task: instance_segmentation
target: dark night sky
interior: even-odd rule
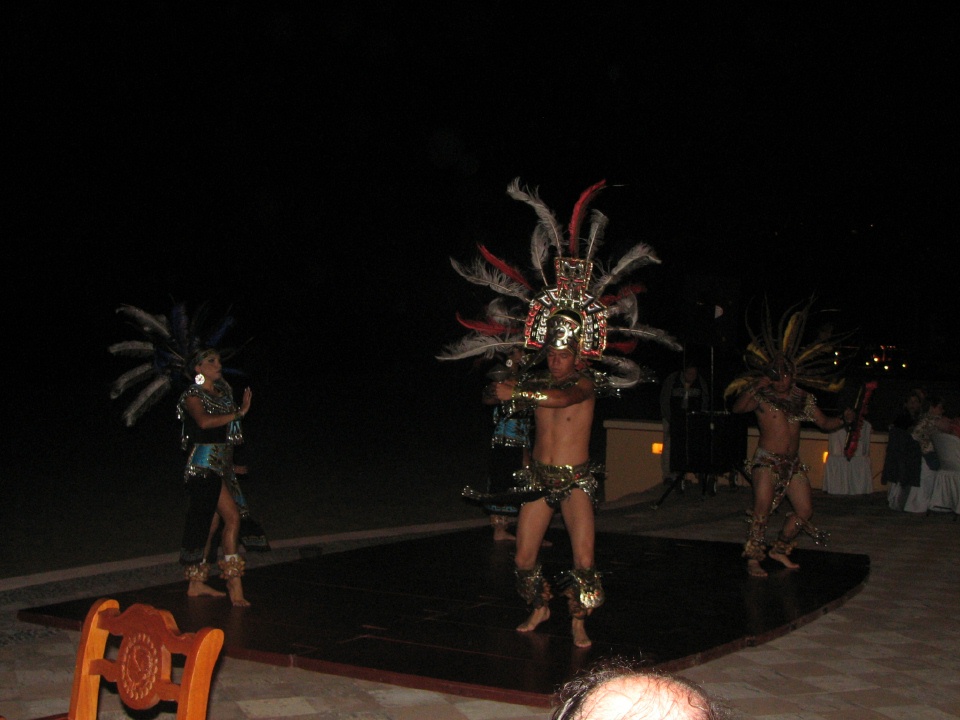
[[[283,363],[278,347],[296,355],[297,373],[314,375],[330,352],[338,362],[377,345],[432,358],[441,344],[462,334],[452,316],[482,299],[449,268],[448,256],[470,259],[477,241],[522,264],[535,215],[504,192],[513,177],[535,186],[564,222],[581,189],[604,177],[611,186],[594,204],[612,218],[606,244],[612,254],[641,239],[654,245],[664,264],[638,276],[649,284],[650,323],[670,329],[696,286],[736,308],[762,292],[783,303],[816,293],[874,341],[953,350],[952,275],[942,261],[952,245],[957,204],[955,11],[922,12],[860,3],[813,12],[801,4],[687,6],[669,3],[652,10],[638,3],[457,3],[458,9],[411,9],[411,3],[27,3],[3,10],[6,167],[14,211],[5,215],[7,332],[49,371],[72,380],[114,373],[105,345],[129,336],[112,312],[121,302],[166,312],[172,299],[229,306],[270,363]]]

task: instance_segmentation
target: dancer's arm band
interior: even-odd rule
[[[516,387],[515,386],[511,394],[511,400],[522,400],[535,403],[538,403],[547,399],[547,395],[542,392],[527,390],[521,390]]]

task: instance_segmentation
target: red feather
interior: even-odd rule
[[[590,187],[582,193],[574,208],[569,227],[570,256],[574,259],[578,257],[579,232],[580,226],[588,204],[599,191],[605,187],[605,179]]]
[[[644,284],[634,284],[620,288],[616,294],[611,294],[605,295],[600,298],[600,302],[604,305],[608,307],[624,297],[631,294],[635,295],[641,293],[646,292],[647,288]]]
[[[636,348],[638,344],[637,339],[626,341],[608,342],[607,349],[611,349],[623,354],[628,354],[633,352]]]
[[[510,278],[531,290],[534,289],[530,283],[519,270],[511,266],[488,251],[482,244],[478,244],[478,248],[485,259],[492,265],[506,274]]]
[[[877,389],[878,381],[868,381],[864,386],[859,399],[858,397],[857,417],[848,435],[844,450],[844,455],[848,461],[854,457],[860,440],[864,418],[868,412],[868,408],[872,393]]]
[[[492,336],[503,335],[507,334],[510,330],[508,326],[497,323],[487,321],[469,320],[464,319],[458,312],[455,317],[459,323],[469,329],[474,330],[482,334]]]

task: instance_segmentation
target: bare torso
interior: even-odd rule
[[[578,465],[589,461],[589,447],[595,404],[595,386],[590,379],[573,368],[573,355],[565,351],[564,358],[565,365],[531,384],[539,394],[535,407],[535,429],[532,457],[539,462],[552,465]],[[510,400],[517,381],[512,379],[492,384],[486,394],[489,402],[504,402]]]
[[[762,377],[753,387],[739,395],[732,408],[734,412],[745,412],[754,411],[757,419],[759,434],[758,446],[768,452],[788,456],[794,455],[799,451],[801,420],[813,421],[821,430],[831,431],[843,425],[844,418],[827,418],[817,406],[813,398],[787,380],[778,387]],[[853,414],[848,408],[844,415]]]
[[[791,456],[797,453],[799,448],[801,426],[799,421],[791,421],[784,411],[762,401],[757,407],[755,413],[757,420],[759,432],[759,447],[770,452],[781,455]]]
[[[594,411],[595,401],[591,388],[589,397],[576,404],[561,408],[538,407],[535,414],[536,431],[533,452],[533,458],[540,462],[553,465],[577,465],[589,461],[589,441]]]

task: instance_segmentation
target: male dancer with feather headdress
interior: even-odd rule
[[[530,244],[534,267],[540,270],[545,288],[538,293],[521,272],[480,247],[484,259],[467,268],[452,260],[454,268],[470,282],[489,287],[511,299],[490,302],[485,321],[458,320],[473,332],[437,357],[442,360],[492,354],[521,346],[528,349],[518,377],[495,381],[484,389],[484,402],[500,402],[508,415],[522,409],[534,411],[536,431],[529,465],[514,474],[520,483],[510,491],[520,506],[516,535],[515,577],[518,592],[530,608],[530,615],[516,630],[527,633],[549,618],[554,586],[566,595],[575,646],[588,648],[592,643],[585,629],[585,619],[604,602],[604,592],[594,558],[594,517],[598,486],[588,451],[596,398],[655,378],[653,374],[625,358],[609,354],[609,350],[632,351],[638,338],[654,339],[678,351],[681,346],[663,331],[638,324],[636,296],[641,286],[628,284],[608,293],[636,268],[658,260],[649,246],[638,244],[609,272],[594,276],[594,258],[607,218],[593,210],[584,256],[580,255],[580,229],[589,203],[606,183],[600,182],[583,192],[574,209],[566,240],[557,220],[536,194],[522,189],[515,179],[507,194],[532,206],[540,219]],[[552,588],[539,562],[539,549],[556,510],[562,513],[573,551],[573,566]],[[545,267],[552,251],[555,283],[547,284]],[[464,496],[482,503],[490,499],[467,487]],[[608,343],[608,336],[618,332],[627,339],[621,343]],[[610,374],[591,368],[591,361],[609,365]],[[545,358],[548,371],[535,374],[534,369]]]
[[[748,371],[728,386],[724,396],[736,396],[731,409],[737,413],[754,412],[758,423],[759,439],[755,455],[745,463],[753,481],[754,507],[743,552],[750,577],[767,577],[767,571],[760,565],[766,556],[793,570],[800,566],[789,558],[801,531],[808,533],[819,544],[825,544],[828,536],[810,523],[813,513],[810,481],[798,456],[802,420],[812,422],[825,432],[832,432],[852,422],[856,415],[851,408],[845,409],[841,417],[828,417],[818,407],[814,396],[797,386],[797,382],[836,393],[844,383],[834,377],[836,351],[842,337],[823,333],[807,347],[801,347],[812,300],[800,309],[794,308],[785,313],[775,334],[766,306],[760,335],[747,328],[752,340],[745,356]],[[794,511],[787,515],[775,542],[768,550],[764,540],[770,515],[777,509],[785,495],[789,499]]]

